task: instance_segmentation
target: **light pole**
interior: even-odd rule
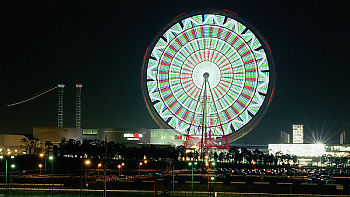
[[[8,158],[6,156],[0,155],[0,160],[5,159],[5,183],[7,186],[8,182]],[[13,159],[16,157],[13,155],[11,155],[10,158]],[[12,166],[13,165],[14,165],[13,169],[15,166],[15,165],[16,164],[11,164],[11,168]]]
[[[87,169],[90,164],[91,164],[91,160],[90,159],[86,159],[84,162],[85,166],[85,184],[88,189],[87,175]]]
[[[209,170],[210,164],[209,166],[209,161],[205,161],[205,166],[207,167],[208,175],[208,194],[210,190],[210,181],[209,174]]]
[[[49,161],[51,162],[51,168],[52,172],[51,179],[52,191],[51,195],[52,194],[53,197],[53,175],[54,171],[53,166],[54,158],[51,154],[49,157]]]
[[[11,168],[12,170],[16,167],[15,164],[11,164]],[[11,180],[11,179],[10,178],[10,180]]]
[[[145,170],[147,170],[147,166],[148,160],[144,160],[145,168]]]
[[[44,172],[46,175],[46,158],[44,153],[40,153],[39,156],[40,158],[44,159]]]
[[[216,163],[214,162],[212,162],[212,164],[214,172],[214,177],[212,179],[214,182],[213,191],[214,197],[215,195],[215,184],[216,178],[215,169]]]
[[[139,164],[139,177],[140,175],[140,169],[143,164],[141,161]]]
[[[38,165],[39,169],[39,175],[41,175],[41,170],[43,166],[40,162]]]
[[[97,165],[98,169],[97,171],[98,175],[97,180],[99,180],[99,168],[103,167],[102,166],[102,163],[98,163],[98,167]]]
[[[117,167],[118,167],[119,175],[120,177],[121,175],[121,168],[123,166],[119,164]]]
[[[192,190],[192,195],[193,197],[194,189],[194,183],[193,170],[193,166],[198,164],[196,163],[198,162],[191,163],[193,162],[189,162],[188,165],[191,166],[191,181],[192,179],[191,183],[192,187],[191,186]]]
[[[120,165],[122,166],[121,170],[121,174],[122,174],[123,166],[124,168],[125,164],[124,162]]]

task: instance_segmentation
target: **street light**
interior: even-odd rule
[[[139,177],[140,175],[140,169],[143,164],[141,161],[139,164]]]
[[[39,156],[41,159],[44,159],[44,172],[46,175],[46,158],[44,153],[40,153]]]
[[[125,167],[125,165],[124,161],[121,165],[122,165],[121,171],[121,175],[123,172],[122,172],[124,165]]]
[[[215,183],[216,179],[215,174],[215,168],[216,164],[217,163],[213,162],[209,164],[209,162],[206,162],[205,164],[208,168],[208,192],[210,192],[210,180],[213,181],[214,181],[213,189],[214,197],[215,195]],[[213,177],[210,177],[209,174],[210,169],[210,165],[213,167],[214,175]]]
[[[120,165],[117,166],[119,171],[119,176],[121,176],[121,172],[120,172],[122,165],[118,164]]]
[[[91,160],[89,159],[85,159],[84,163],[85,165],[85,183],[86,187],[88,187],[87,176],[87,167],[91,164]]]
[[[0,155],[0,160],[5,159],[5,182],[7,186],[8,180],[8,157],[5,155],[6,156]],[[15,168],[15,164],[13,164],[12,163],[11,168]],[[15,158],[14,155],[11,155],[10,158],[13,159]]]
[[[89,166],[91,164],[91,160],[90,159],[86,159],[84,162],[86,166]]]
[[[43,166],[41,163],[39,164],[38,165],[40,173],[39,173],[41,176],[41,170]]]
[[[192,195],[193,197],[194,187],[194,183],[193,170],[193,166],[198,164],[196,163],[198,162],[191,163],[193,162],[189,162],[188,165],[191,166],[191,174],[192,180],[191,178],[192,182],[191,180],[192,186]]]
[[[52,191],[52,196],[53,194],[53,175],[54,171],[53,166],[54,157],[51,155],[50,154],[49,158],[48,158],[51,163],[51,167],[52,173],[51,177]]]
[[[96,167],[98,167],[97,171],[98,175],[97,180],[99,180],[99,168],[103,167],[102,166],[102,163],[98,163],[98,166]]]
[[[147,167],[148,160],[144,160],[145,166],[146,171],[147,170],[146,165]]]

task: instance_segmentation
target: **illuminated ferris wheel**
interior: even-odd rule
[[[169,127],[182,134],[186,139],[185,146],[196,146],[205,151],[212,147],[229,149],[229,142],[239,139],[248,133],[258,122],[269,104],[273,91],[273,75],[272,60],[270,50],[266,42],[255,29],[234,14],[227,11],[203,11],[190,14],[184,14],[174,19],[156,38],[145,54],[143,65],[143,84],[147,106],[153,118],[163,128]]]

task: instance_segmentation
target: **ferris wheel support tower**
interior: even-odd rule
[[[203,75],[203,84],[202,86],[203,90],[199,98],[202,98],[202,101],[199,101],[202,105],[201,134],[200,142],[198,144],[193,140],[189,134],[189,132],[191,128],[188,129],[188,132],[186,136],[185,146],[198,146],[200,149],[200,154],[201,158],[204,158],[210,148],[224,149],[229,150],[229,145],[226,136],[227,135],[223,135],[217,136],[222,138],[223,144],[217,142],[215,138],[218,137],[213,133],[212,133],[211,129],[207,121],[208,119],[208,103],[214,99],[212,91],[208,80],[210,75],[207,71]],[[218,121],[221,126],[222,122],[221,119],[220,121],[219,115],[220,114],[216,113]],[[224,129],[220,126],[222,133],[224,134]],[[217,108],[215,102],[214,101],[214,105],[217,112]],[[199,105],[198,104],[197,102],[197,108]]]

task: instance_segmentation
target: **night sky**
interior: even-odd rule
[[[75,83],[83,83],[82,128],[158,128],[149,114],[144,103],[141,83],[142,61],[147,48],[161,29],[171,22],[174,17],[184,12],[191,12],[209,8],[232,10],[255,27],[267,41],[271,47],[276,74],[276,88],[268,110],[258,126],[238,143],[262,144],[279,142],[280,131],[291,132],[293,123],[303,124],[307,142],[312,141],[311,131],[315,132],[319,139],[326,143],[338,143],[340,131],[346,130],[350,133],[349,101],[350,95],[349,53],[350,39],[350,3],[346,1],[262,1],[243,0],[209,1],[84,1],[8,1],[1,3],[1,42],[2,54],[0,60],[1,85],[0,104],[0,133],[32,134],[32,127],[57,126],[57,90],[53,91],[27,103],[10,107],[6,105],[28,98],[56,86],[60,83],[65,84],[64,127],[74,127],[75,115]]]

